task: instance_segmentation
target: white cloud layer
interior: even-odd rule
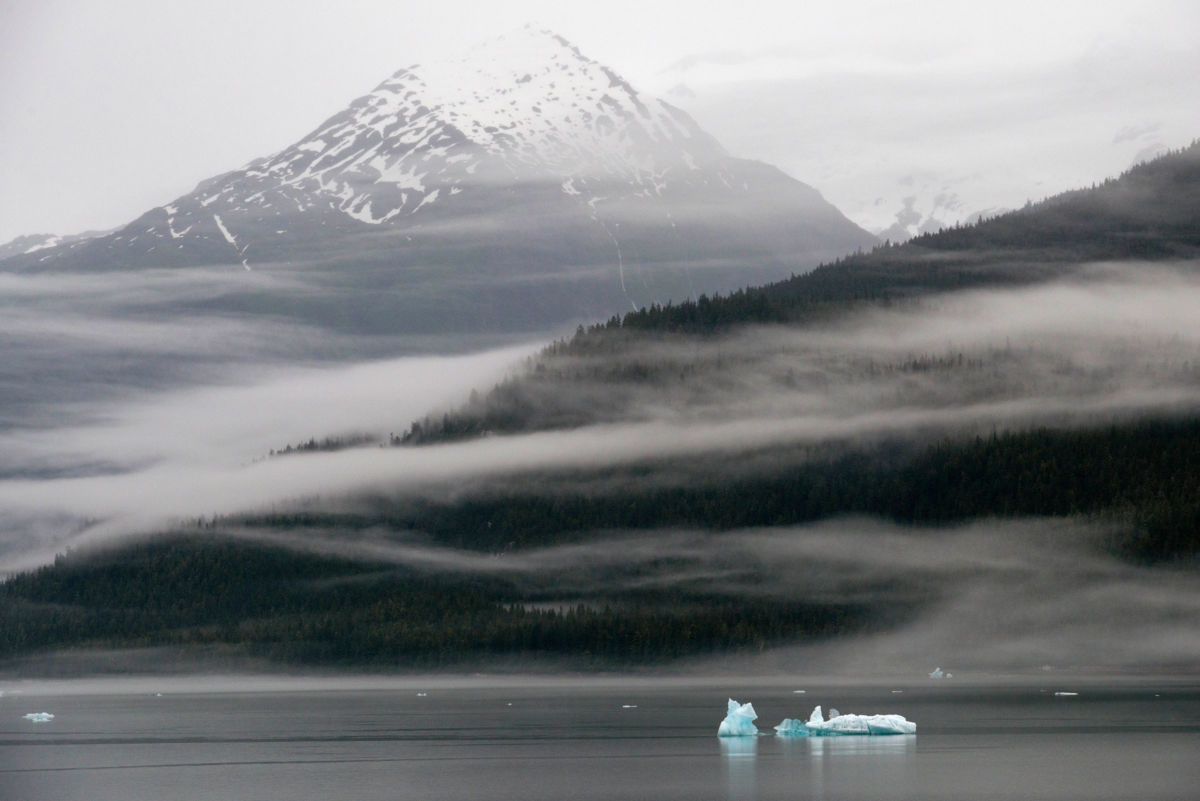
[[[1047,422],[1077,424],[1135,414],[1195,411],[1200,400],[1200,326],[1200,284],[1194,274],[1155,272],[1145,265],[1107,266],[1086,279],[1023,289],[943,295],[902,310],[859,314],[831,328],[768,329],[672,353],[671,346],[635,356],[652,362],[683,357],[700,367],[697,396],[671,405],[654,391],[629,398],[629,386],[594,387],[585,402],[622,411],[610,424],[417,448],[361,448],[263,460],[268,450],[316,437],[357,432],[385,435],[428,413],[460,404],[472,388],[487,390],[531,350],[519,348],[460,357],[399,359],[331,368],[271,369],[226,386],[192,386],[79,409],[77,422],[40,430],[17,429],[0,435],[7,462],[27,469],[0,482],[0,508],[10,515],[6,567],[46,560],[72,530],[62,519],[88,521],[85,539],[162,526],[172,520],[274,508],[305,499],[366,492],[443,492],[444,488],[484,480],[505,481],[537,471],[612,466],[658,457],[697,455],[772,447],[1015,427]],[[931,356],[955,358],[982,359],[976,369],[937,372],[867,369]],[[12,520],[53,522],[48,529],[27,525],[24,534]],[[779,383],[785,369],[798,373],[798,387]],[[715,362],[726,365],[711,383],[704,372]]]

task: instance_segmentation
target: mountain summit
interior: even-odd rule
[[[3,263],[6,269],[108,269],[238,264],[245,269],[303,267],[333,270],[343,288],[385,288],[395,296],[397,316],[381,308],[370,327],[403,325],[416,330],[468,327],[487,330],[535,328],[779,277],[874,242],[812,189],[767,165],[733,158],[683,111],[648,96],[553,32],[527,27],[485,43],[457,61],[405,67],[288,148],[201,183],[193,192],[149,212],[112,235],[34,251]],[[430,304],[459,309],[433,318]]]

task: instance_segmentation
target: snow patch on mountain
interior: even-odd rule
[[[245,257],[246,246],[239,244],[234,236],[228,229],[219,215],[214,214],[213,219],[220,232],[224,238],[238,253],[239,258],[245,270],[249,271],[250,267]]]
[[[48,234],[40,234],[22,235],[0,245],[0,260],[18,256],[32,254],[61,247],[73,249],[92,239],[108,235],[112,231],[88,231],[77,234],[68,235]],[[48,252],[42,259],[49,258]]]

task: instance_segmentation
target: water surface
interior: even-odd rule
[[[140,801],[347,799],[784,799],[1195,799],[1200,773],[1200,682],[1031,682],[997,685],[954,681],[857,685],[769,681],[440,681],[355,685],[205,686],[194,692],[177,679],[162,685],[118,685],[119,691],[65,683],[48,688],[9,688],[0,700],[0,799],[19,801],[38,799]],[[917,736],[869,738],[716,738],[728,696],[754,703],[766,732],[783,717],[806,717],[816,703],[846,712],[903,714],[920,726]],[[52,711],[54,721],[35,725],[20,716],[33,711]]]

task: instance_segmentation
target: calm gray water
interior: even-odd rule
[[[414,684],[340,690],[328,684],[286,691],[186,692],[177,680],[159,697],[152,688],[96,693],[65,685],[57,690],[8,691],[0,701],[0,799],[8,801],[47,799],[101,801],[377,799],[822,799],[1197,799],[1200,791],[1200,683],[1047,681],[1000,687],[952,681],[870,686],[733,682],[562,682],[492,687],[434,680],[424,689]],[[903,714],[920,725],[915,737],[812,739],[751,738],[719,739],[714,735],[729,696],[754,703],[764,732],[784,717],[806,717],[816,703],[846,712]],[[56,714],[54,721],[36,725],[20,716],[40,710]],[[1078,691],[1078,696],[1055,696],[1054,691]]]

